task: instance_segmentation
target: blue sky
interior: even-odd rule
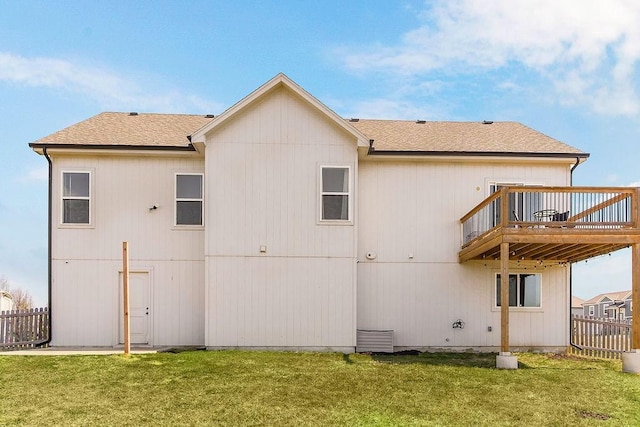
[[[515,120],[592,154],[590,159],[574,171],[574,185],[640,185],[640,68],[640,2],[617,0],[602,2],[578,0],[496,1],[336,1],[310,2],[206,1],[12,2],[0,0],[0,195],[0,276],[30,291],[38,304],[46,303],[46,263],[47,177],[46,160],[29,150],[28,143],[103,111],[220,113],[279,72],[283,72],[344,117],[456,120]],[[603,292],[630,289],[630,251],[624,251],[574,266],[574,293],[585,298]]]

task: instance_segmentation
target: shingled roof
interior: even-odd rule
[[[187,147],[191,144],[187,137],[213,119],[212,116],[172,114],[163,114],[104,112],[40,139],[29,145],[33,147],[49,145],[62,146],[112,146],[147,147]]]
[[[351,124],[374,141],[373,148],[378,152],[412,152],[489,153],[511,153],[566,154],[586,156],[584,152],[554,139],[517,122],[444,122],[384,120],[352,120]]]
[[[596,304],[600,302],[605,298],[609,299],[611,301],[620,301],[630,297],[631,290],[622,291],[605,293],[600,294],[590,299],[583,302],[582,304],[583,306]]]
[[[373,141],[373,152],[379,154],[398,154],[405,153],[478,155],[483,154],[543,155],[574,157],[587,157],[588,154],[516,122],[439,122],[351,119],[348,123]],[[47,146],[60,147],[141,147],[150,148],[173,147],[190,148],[189,136],[212,120],[212,116],[171,114],[161,114],[104,112],[31,143],[33,149]]]

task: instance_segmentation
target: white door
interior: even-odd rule
[[[149,344],[150,328],[150,278],[149,272],[130,272],[129,276],[130,334],[130,340],[131,344]],[[122,273],[120,273],[120,322],[120,343],[124,343],[124,322],[123,315],[124,311]]]

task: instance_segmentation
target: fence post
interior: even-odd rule
[[[607,358],[621,358],[631,345],[631,322],[619,320],[615,322],[607,319],[589,318],[577,315],[572,317],[573,332],[575,333],[574,342],[582,348],[582,350],[572,349],[573,353],[587,356]]]
[[[129,312],[130,308],[129,301],[129,265],[128,242],[122,242],[123,248],[123,286],[124,320],[124,354],[127,355],[130,353],[130,321]]]
[[[48,338],[49,331],[48,326],[48,308],[30,308],[32,309],[4,311],[0,312],[0,348],[7,349],[14,349],[32,347],[40,344]]]

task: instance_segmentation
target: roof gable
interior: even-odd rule
[[[513,122],[440,122],[389,120],[345,119],[341,117],[286,76],[280,73],[228,109],[217,117],[203,115],[126,113],[105,112],[61,130],[30,144],[33,149],[39,152],[44,148],[109,149],[134,149],[198,151],[202,153],[207,134],[281,90],[285,90],[339,129],[356,138],[362,157],[381,155],[386,156],[456,157],[553,158],[572,162],[584,160],[590,155],[519,123]]]
[[[623,291],[607,293],[600,294],[584,302],[582,305],[592,305],[605,302],[619,301],[627,299],[631,297],[631,290],[626,290],[628,291]]]
[[[253,105],[259,102],[271,93],[278,88],[283,87],[292,92],[309,105],[332,121],[339,127],[356,138],[359,146],[368,147],[368,138],[362,133],[345,120],[282,73],[280,73],[276,76],[215,118],[209,123],[205,125],[194,133],[192,137],[192,143],[204,144],[206,135],[238,114]]]

